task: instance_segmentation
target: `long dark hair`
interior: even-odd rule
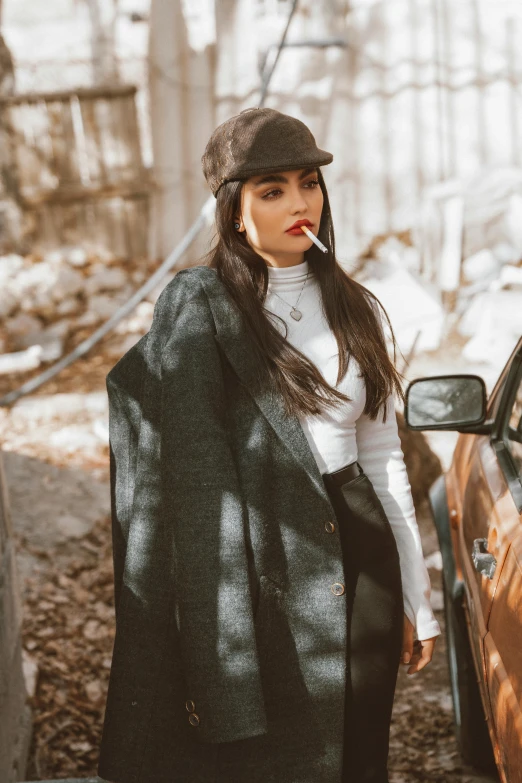
[[[241,312],[262,368],[259,381],[271,384],[281,393],[287,414],[317,414],[321,412],[319,405],[336,406],[341,401],[351,401],[349,397],[327,383],[315,365],[302,353],[288,342],[269,319],[274,315],[263,309],[269,278],[266,262],[248,243],[245,237],[234,228],[234,217],[240,214],[242,180],[225,182],[217,193],[215,217],[218,241],[203,258],[205,265],[216,269],[218,276]],[[334,233],[330,205],[322,172],[318,167],[317,174],[324,200],[318,237],[330,249],[325,255],[314,245],[303,255],[320,286],[324,314],[337,340],[340,360],[337,383],[345,376],[351,355],[358,362],[366,387],[366,402],[363,413],[376,420],[380,408],[383,407],[383,423],[386,419],[385,400],[394,389],[404,402],[400,373],[395,368],[397,344],[387,313],[377,297],[364,286],[349,277],[336,260]],[[389,357],[378,311],[379,307],[384,314],[390,330],[394,355],[393,363]]]

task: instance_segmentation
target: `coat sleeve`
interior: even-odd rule
[[[124,416],[120,396],[107,379],[107,386],[109,405],[109,432],[110,484],[112,548],[114,577],[114,595],[115,619],[117,624],[119,616],[119,604],[126,553],[126,537],[124,531],[124,524],[120,507],[120,497],[122,493],[121,484],[121,471],[117,471],[117,465],[121,455],[118,452],[119,442],[115,428],[122,422],[127,425],[126,438],[127,446],[130,441],[130,432],[128,426],[128,419]]]
[[[114,575],[114,599],[116,624],[119,618],[119,608],[127,550],[127,542],[132,511],[139,438],[142,417],[140,403],[143,375],[131,372],[137,357],[141,357],[146,343],[146,337],[142,337],[120,360],[106,378],[108,401],[110,472],[110,484],[112,544]]]
[[[212,314],[203,287],[201,292],[184,305],[174,324],[164,326],[170,334],[161,351],[161,474],[166,520],[172,535],[172,548],[175,566],[175,598],[186,684],[186,700],[193,700],[200,723],[194,730],[195,737],[207,742],[227,742],[265,733],[267,729],[255,635],[245,539],[245,509],[227,429],[225,387]]]

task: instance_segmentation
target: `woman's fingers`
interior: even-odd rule
[[[403,639],[401,657],[401,662],[405,664],[410,664],[407,673],[409,675],[416,673],[426,666],[431,661],[437,636],[423,640],[414,640],[414,636],[415,628],[404,612],[403,633]]]
[[[423,640],[417,645],[418,651],[413,657],[409,668],[406,674],[411,675],[416,673],[426,666],[431,661],[433,654],[433,652],[437,637],[433,637],[429,639]]]

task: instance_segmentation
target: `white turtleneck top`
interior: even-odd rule
[[[269,283],[265,309],[282,317],[288,327],[287,340],[314,363],[328,383],[351,397],[352,402],[341,402],[334,408],[325,408],[323,414],[315,416],[300,415],[299,419],[321,473],[333,472],[357,460],[370,479],[384,508],[395,536],[399,552],[405,613],[416,628],[418,639],[426,639],[440,634],[441,630],[430,603],[431,583],[424,559],[411,491],[398,432],[393,393],[387,400],[387,421],[382,423],[382,409],[375,421],[363,413],[366,396],[364,379],[358,377],[359,365],[352,356],[346,376],[336,385],[338,366],[338,344],[321,309],[320,286],[306,260],[288,268],[268,267]],[[296,304],[303,314],[299,321],[290,316],[291,307]],[[284,336],[284,326],[275,319],[270,319]]]

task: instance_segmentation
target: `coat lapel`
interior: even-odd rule
[[[249,346],[242,315],[217,276],[213,279],[201,278],[212,311],[216,328],[215,338],[223,350],[240,381],[246,388],[282,442],[305,472],[318,492],[333,510],[321,473],[297,416],[287,416],[281,396],[272,389],[266,389],[262,391],[254,391],[259,367],[254,352]]]

